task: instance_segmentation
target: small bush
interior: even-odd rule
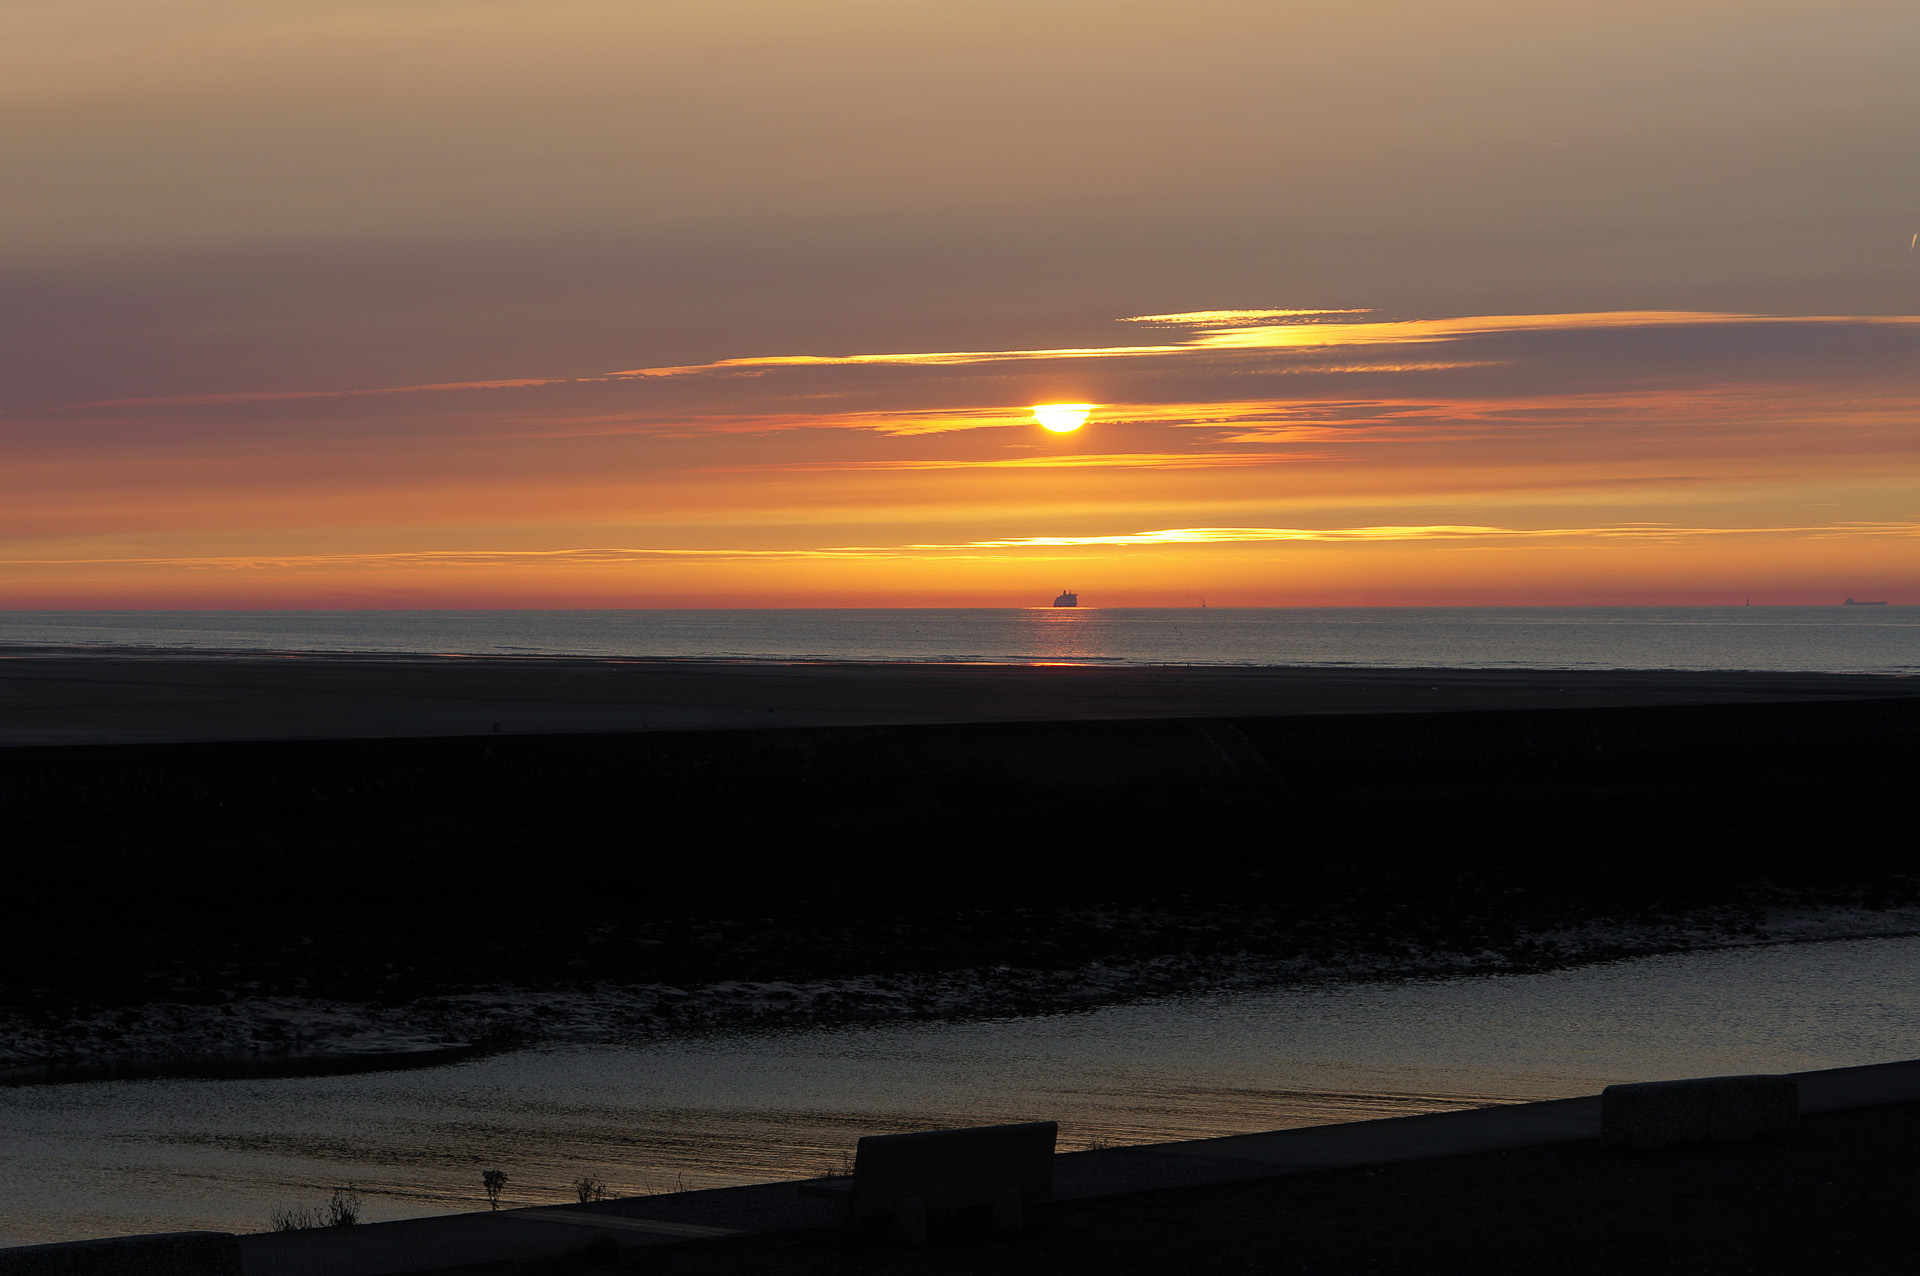
[[[291,1207],[274,1210],[270,1216],[270,1231],[285,1232],[314,1229],[325,1225],[322,1213],[319,1209],[299,1207]]]
[[[573,1185],[579,1203],[584,1204],[605,1200],[608,1196],[608,1189],[603,1179],[589,1174],[574,1180]]]
[[[352,1226],[358,1222],[362,1208],[362,1200],[349,1186],[345,1189],[335,1188],[326,1207],[326,1225],[336,1227]]]
[[[508,1177],[504,1172],[497,1169],[490,1169],[482,1173],[482,1183],[491,1209],[498,1210],[502,1193],[508,1181]]]
[[[362,1209],[362,1199],[349,1186],[342,1188],[335,1188],[327,1202],[320,1207],[289,1207],[273,1211],[269,1218],[269,1230],[280,1232],[351,1226],[358,1222]]]

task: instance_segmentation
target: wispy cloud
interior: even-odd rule
[[[1920,316],[1784,316],[1692,311],[1631,311],[1462,317],[1437,319],[1322,323],[1236,322],[1200,317],[1230,315],[1238,312],[1193,312],[1182,324],[1198,330],[1185,340],[1149,345],[830,355],[784,355],[725,359],[707,364],[627,369],[607,375],[619,377],[673,377],[706,374],[757,374],[790,368],[866,366],[957,366],[977,363],[1134,358],[1259,351],[1308,351],[1353,347],[1430,344],[1499,333],[1775,324],[1920,324]],[[1136,321],[1175,320],[1178,316],[1137,317]],[[1265,316],[1296,314],[1304,312],[1244,312]]]
[[[1126,317],[1120,321],[1160,326],[1221,327],[1265,323],[1292,322],[1330,317],[1372,313],[1371,309],[1268,309],[1212,310]]]
[[[1187,336],[1158,343],[1016,349],[745,356],[692,365],[630,368],[594,376],[524,377],[336,389],[255,390],[87,401],[67,405],[68,410],[205,407],[317,400],[521,390],[700,375],[757,377],[791,369],[870,366],[943,368],[983,364],[1086,360],[1147,360],[1186,356],[1233,356],[1279,353],[1326,356],[1344,350],[1429,346],[1496,334],[1760,325],[1920,325],[1920,316],[1786,316],[1694,311],[1623,311],[1396,320],[1353,319],[1371,310],[1213,310],[1127,317],[1123,322],[1187,329]],[[833,423],[900,435],[1026,424],[1024,415],[1000,408],[911,413],[853,413],[831,418]],[[1262,371],[1306,375],[1397,374],[1493,367],[1501,360],[1368,357],[1268,364]],[[732,428],[744,430],[789,428],[830,420],[827,414],[809,419],[797,415],[740,419]]]
[[[0,560],[0,566],[145,566],[200,571],[237,571],[450,568],[494,569],[513,566],[594,567],[668,560],[827,560],[1027,557],[1033,551],[1197,546],[1283,542],[1336,543],[1424,542],[1495,543],[1589,540],[1657,543],[1744,536],[1813,539],[1854,538],[1920,538],[1920,519],[1846,522],[1822,525],[1704,527],[1650,522],[1533,529],[1453,524],[1389,525],[1338,528],[1184,527],[1115,534],[1020,536],[944,543],[798,548],[593,547],[533,550],[474,549],[288,555],[44,558]]]
[[[604,378],[516,378],[508,379],[323,390],[249,391],[88,401],[67,405],[73,409],[85,409],[171,406],[212,406],[289,401],[334,399],[373,396],[426,394],[484,390],[519,389],[565,384],[584,384]]]
[[[1883,522],[1791,527],[1691,527],[1649,522],[1565,528],[1524,529],[1469,525],[1395,525],[1323,529],[1259,527],[1191,527],[1121,534],[1013,537],[948,545],[914,545],[915,550],[1154,546],[1275,542],[1325,542],[1584,539],[1658,541],[1749,535],[1828,536],[1920,536],[1920,522]]]
[[[255,554],[206,556],[46,558],[3,560],[0,566],[157,566],[200,571],[417,568],[435,567],[497,568],[513,566],[595,566],[665,559],[838,559],[868,557],[887,551],[875,548],[801,549],[592,547],[543,550],[433,550],[316,554]]]
[[[1283,464],[1324,459],[1321,454],[1298,452],[1242,452],[1219,452],[1078,454],[976,460],[939,458],[772,463],[706,468],[705,473],[911,471],[991,469],[1150,469],[1157,470],[1212,469]]]

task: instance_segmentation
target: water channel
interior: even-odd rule
[[[1063,1148],[1155,1141],[1592,1093],[1612,1081],[1852,1065],[1920,1056],[1920,937],[1795,944],[1637,959],[1540,974],[1315,986],[1164,999],[1071,1014],[958,1023],[913,1022],[744,1034],[622,1047],[561,1047],[524,1051],[414,1072],[246,1081],[145,1080],[0,1089],[0,1245],[194,1227],[258,1231],[277,1207],[319,1204],[335,1186],[352,1185],[369,1221],[481,1207],[480,1172],[505,1170],[510,1204],[568,1201],[572,1179],[592,1173],[621,1195],[802,1176],[836,1167],[862,1133],[1039,1118],[1060,1120]]]

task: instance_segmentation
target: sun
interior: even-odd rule
[[[1095,405],[1080,403],[1056,403],[1033,406],[1032,410],[1038,423],[1050,432],[1061,433],[1073,432],[1084,424]]]

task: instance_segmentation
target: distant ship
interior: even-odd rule
[[[1843,606],[1882,606],[1887,605],[1887,600],[1857,600],[1851,597],[1845,599]]]
[[[1064,589],[1057,598],[1053,601],[1052,606],[1057,607],[1076,607],[1078,602],[1077,593]]]

